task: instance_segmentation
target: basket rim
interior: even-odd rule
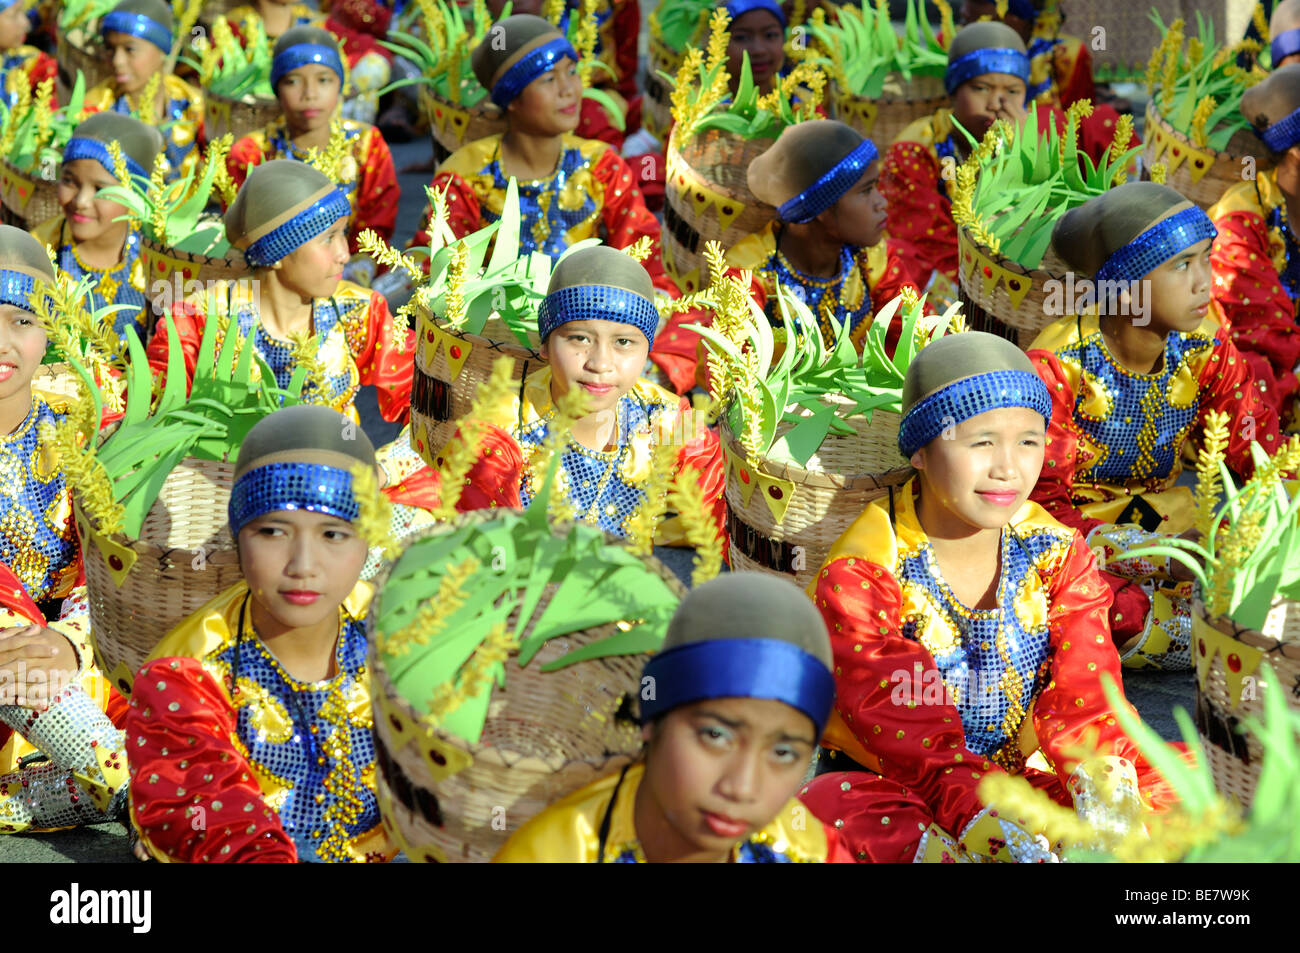
[[[486,96],[476,104],[471,106],[455,103],[443,95],[439,93],[429,84],[421,84],[419,95],[426,95],[441,105],[463,112],[475,118],[501,122],[505,126],[505,115],[492,104],[490,97]]]
[[[995,253],[987,246],[974,237],[968,225],[959,225],[958,229],[959,239],[959,245],[964,241],[971,245],[972,250],[976,250],[999,266],[1031,279],[1036,280],[1064,280],[1066,272],[1056,273],[1041,269],[1027,269],[1022,265],[1003,255],[999,252]]]
[[[1300,661],[1300,640],[1285,641],[1273,638],[1258,631],[1240,626],[1225,615],[1210,617],[1201,596],[1198,591],[1193,600],[1194,617],[1198,618],[1206,625],[1233,639],[1268,654],[1277,653],[1289,659]],[[1273,605],[1285,604],[1294,607],[1291,611],[1300,612],[1300,600],[1279,599]]]
[[[767,475],[789,480],[796,484],[827,489],[862,490],[884,490],[894,486],[900,486],[915,475],[915,469],[907,464],[887,470],[846,475],[833,474],[820,470],[809,470],[792,463],[786,463],[762,457],[757,462],[749,456],[731,431],[724,415],[719,421],[723,443],[731,453]]]
[[[198,265],[208,264],[219,265],[236,268],[251,274],[252,270],[242,256],[236,257],[215,257],[186,251],[182,251],[141,234],[141,247],[149,250]]]
[[[516,338],[504,339],[496,339],[455,328],[449,325],[445,319],[436,315],[422,302],[416,301],[415,308],[418,315],[431,321],[442,331],[474,345],[481,346],[515,358],[532,359],[547,362],[539,350],[521,345]]]
[[[1243,156],[1223,151],[1219,151],[1208,145],[1201,146],[1193,144],[1188,136],[1173,127],[1160,112],[1154,97],[1146,103],[1145,121],[1160,127],[1161,131],[1189,149],[1211,153],[1217,162],[1235,162]],[[1267,150],[1263,150],[1265,155],[1256,158],[1265,160],[1259,164],[1264,168],[1271,167],[1272,163],[1268,158]],[[1154,146],[1153,140],[1148,137],[1143,141],[1144,153]],[[1232,138],[1236,138],[1236,132]]]
[[[205,86],[200,88],[202,94],[205,99],[212,99],[235,105],[249,106],[257,108],[279,108],[279,103],[277,99],[273,98],[260,97],[249,94],[238,99],[218,93]]]

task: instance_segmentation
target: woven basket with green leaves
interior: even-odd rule
[[[60,213],[57,195],[57,177],[64,149],[75,128],[83,118],[85,86],[83,77],[77,75],[65,107],[55,108],[53,82],[46,81],[32,98],[20,87],[18,100],[11,109],[0,105],[0,200],[5,222],[23,228],[31,228]]]
[[[196,39],[191,47],[198,55],[186,54],[180,58],[197,71],[203,92],[205,134],[210,141],[229,135],[235,141],[264,127],[279,117],[281,110],[270,83],[271,47],[260,17],[255,21],[243,44],[236,38],[227,19],[222,15],[213,21],[210,36]]]

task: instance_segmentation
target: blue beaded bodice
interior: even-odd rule
[[[589,168],[591,162],[578,148],[564,148],[556,171],[550,178],[517,183],[521,218],[520,229],[520,255],[537,251],[545,253],[554,261],[568,249],[570,230],[589,222],[593,223],[601,212],[596,200],[587,189],[575,189],[572,180],[580,172]],[[504,195],[510,180],[501,167],[499,145],[493,158],[482,174],[492,176],[495,189]],[[481,211],[484,221],[490,225],[501,217],[485,204]]]

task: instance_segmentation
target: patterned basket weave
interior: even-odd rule
[[[57,197],[57,183],[30,172],[23,172],[6,157],[0,160],[0,200],[3,210],[0,216],[6,224],[29,230],[61,212]]]
[[[897,438],[901,415],[876,409],[869,423],[864,417],[847,418],[858,432],[851,436],[830,434],[806,467],[766,459],[750,460],[723,417],[722,438],[725,458],[727,518],[732,570],[757,570],[785,576],[804,588],[811,582],[835,542],[861,514],[868,503],[891,493],[915,473],[899,456]],[[777,429],[778,438],[792,428],[792,424],[784,421]],[[844,406],[844,398],[827,398]]]
[[[1250,806],[1258,781],[1263,753],[1261,745],[1251,733],[1240,734],[1247,716],[1263,719],[1263,685],[1258,680],[1258,666],[1265,661],[1274,669],[1289,707],[1300,711],[1300,601],[1279,600],[1269,613],[1262,632],[1241,628],[1225,617],[1209,619],[1199,600],[1193,608],[1193,653],[1197,674],[1196,723],[1218,792],[1228,798],[1237,798],[1245,808]]]
[[[75,519],[84,560],[96,663],[117,690],[129,695],[134,676],[154,646],[180,621],[243,577],[228,529],[227,508],[233,480],[233,464],[187,458],[178,464],[166,480],[136,539],[117,534],[105,538],[95,532],[74,492]]]
[[[279,117],[281,110],[278,100],[257,98],[235,100],[203,88],[205,135],[210,142],[226,134],[232,135],[234,142],[263,128]]]
[[[710,129],[683,144],[674,129],[668,145],[666,175],[667,184],[662,241],[664,263],[684,294],[698,290],[707,273],[704,258],[705,243],[712,240],[719,241],[724,250],[732,247],[743,237],[759,230],[775,216],[775,209],[757,199],[747,187],[747,173],[750,162],[772,145],[772,139],[749,140]]]
[[[649,63],[645,79],[645,91],[643,102],[642,124],[646,131],[662,142],[666,139],[672,126],[671,102],[672,86],[658,74],[662,72],[675,77],[684,55],[666,46],[663,41],[652,35],[649,41]]]
[[[918,119],[928,116],[949,103],[949,98],[944,90],[942,79],[937,77],[916,77],[905,84],[899,76],[891,76],[883,96],[874,100],[848,93],[835,86],[831,92],[833,116],[872,140],[881,154],[909,124]]]
[[[407,700],[395,691],[372,634],[370,659],[379,804],[386,829],[413,862],[482,862],[490,860],[513,832],[553,802],[631,762],[642,746],[634,705],[648,653],[588,660],[545,674],[540,667],[578,648],[608,636],[616,630],[612,624],[550,639],[524,669],[508,659],[504,687],[493,685],[484,732],[476,745],[425,725]],[[686,590],[672,573],[651,556],[644,560],[680,598]],[[426,532],[435,536],[472,520],[491,520],[492,514],[480,511]],[[539,620],[554,591],[547,589],[533,618]],[[382,602],[383,581],[377,587]]]
[[[479,386],[491,376],[493,363],[502,356],[513,358],[512,377],[520,381],[546,363],[537,346],[523,347],[500,318],[493,316],[486,324],[482,335],[472,334],[452,328],[419,305],[411,405],[412,443],[425,460],[436,466],[438,454],[455,432],[459,420],[466,416],[473,405]]]
[[[1245,173],[1263,171],[1273,166],[1269,152],[1250,130],[1240,130],[1233,135],[1223,153],[1206,146],[1194,146],[1186,135],[1174,129],[1161,115],[1154,99],[1147,104],[1143,164],[1148,168],[1156,162],[1163,162],[1167,169],[1166,183],[1205,210],[1217,202],[1227,189],[1247,178]]]
[[[85,87],[88,91],[102,82],[113,78],[113,73],[98,35],[98,22],[87,27],[58,32],[56,55],[58,67],[57,78],[59,102],[68,103],[79,70],[83,75]]]
[[[489,99],[485,98],[472,107],[455,104],[426,86],[420,86],[418,96],[419,105],[424,120],[428,122],[440,160],[470,142],[506,131],[506,123],[503,114],[496,112]]]
[[[972,236],[968,227],[959,227],[959,296],[970,329],[1002,335],[1027,350],[1042,330],[1061,316],[1045,306],[1050,290],[1048,282],[1064,282],[1068,267],[1050,247],[1038,269],[1027,269],[1002,255],[995,253]]]

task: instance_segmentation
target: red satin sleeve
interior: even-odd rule
[[[255,136],[244,136],[232,146],[226,160],[226,164],[228,173],[237,188],[242,186],[251,168],[266,161],[266,156]]]
[[[366,320],[367,333],[363,345],[353,352],[362,385],[376,386],[378,406],[383,419],[396,422],[405,422],[408,416],[413,374],[413,359],[415,340],[414,330],[408,329],[400,341],[385,299],[376,291],[369,294],[369,308]]]
[[[1070,38],[1053,50],[1053,73],[1061,106],[1067,108],[1076,101],[1083,99],[1095,100],[1095,88],[1091,56],[1086,44],[1082,40]]]
[[[839,831],[829,824],[823,824],[827,845],[827,855],[824,863],[856,863],[857,861],[852,852],[844,841]]]
[[[482,218],[480,201],[472,188],[460,175],[450,172],[442,172],[435,175],[431,185],[434,190],[447,189],[448,227],[457,238],[463,238],[482,228],[487,224]],[[406,247],[428,247],[431,238],[426,228],[433,210],[427,203],[421,215],[419,229]]]
[[[181,301],[172,306],[172,316],[183,353],[186,378],[187,395],[194,377],[206,317],[193,302]],[[146,354],[150,367],[160,386],[165,385],[168,363],[169,343],[165,319],[159,322],[147,347]]]
[[[46,626],[46,621],[42,612],[32,599],[21,581],[6,564],[0,561],[0,609],[6,609],[35,625]]]
[[[684,444],[678,454],[677,463],[678,472],[689,469],[694,471],[705,501],[711,510],[719,535],[725,542],[727,538],[725,526],[726,508],[724,496],[725,482],[725,465],[718,433],[706,428],[698,437]],[[689,425],[695,416],[688,401],[683,399],[681,403],[683,418]]]
[[[57,60],[43,51],[38,53],[29,71],[32,92],[35,94],[40,83],[48,79],[57,79]]]
[[[1078,456],[1078,437],[1073,425],[1075,394],[1070,380],[1056,355],[1050,351],[1035,348],[1028,353],[1035,369],[1046,384],[1052,405],[1052,417],[1047,429],[1044,464],[1031,497],[1059,522],[1078,531],[1084,537],[1103,521],[1085,517],[1074,504],[1072,494]]]
[[[1198,382],[1200,398],[1200,421],[1212,410],[1226,414],[1230,421],[1230,438],[1225,453],[1225,462],[1238,475],[1248,478],[1255,472],[1249,444],[1254,440],[1271,456],[1281,447],[1277,415],[1272,406],[1262,399],[1251,367],[1228,337],[1226,331],[1220,330],[1211,356],[1202,369]]]
[[[930,653],[918,642],[905,638],[900,632],[902,595],[898,582],[886,568],[860,557],[840,557],[823,568],[817,580],[814,599],[828,626],[836,670],[836,709],[858,742],[878,760],[882,776],[907,788],[926,803],[941,828],[958,834],[984,807],[976,792],[981,778],[990,771],[1001,770],[967,748],[960,715],[952,704],[897,704],[891,696],[900,683],[895,673],[902,672],[914,684],[941,680]]]
[[[1300,361],[1300,329],[1294,318],[1295,306],[1282,287],[1273,261],[1266,227],[1262,218],[1253,212],[1237,211],[1220,217],[1214,222],[1219,232],[1212,246],[1213,297],[1220,305],[1231,328],[1232,338],[1249,364],[1255,377],[1266,384],[1264,398],[1279,412],[1286,396],[1295,393],[1298,385],[1294,369]]]
[[[592,175],[604,187],[602,215],[606,244],[617,249],[624,249],[643,237],[649,237],[652,247],[651,254],[642,263],[657,288],[674,298],[679,297],[679,289],[665,271],[661,255],[661,229],[658,221],[646,206],[631,169],[625,160],[612,149],[604,149],[593,164]]]
[[[355,221],[355,232],[370,228],[386,241],[391,241],[394,232],[400,197],[400,189],[390,149],[378,129],[372,128],[365,133],[368,137],[356,198]],[[350,239],[351,252],[355,255],[358,251],[355,233]]]
[[[466,477],[466,482],[456,506],[458,512],[495,508],[521,508],[520,487],[524,462],[521,448],[511,435],[499,426],[489,424],[480,447],[480,455]],[[433,510],[440,505],[440,473],[430,466],[426,465],[406,477],[402,482],[384,489],[385,494],[391,502]],[[462,436],[458,427],[455,438]]]
[[[593,99],[583,98],[580,105],[580,119],[576,133],[580,138],[603,141],[617,151],[621,151],[626,136],[613,125],[605,108]]]
[[[952,215],[950,199],[940,188],[942,170],[937,156],[923,144],[915,142],[896,142],[885,151],[878,187],[889,204],[889,233],[891,237],[903,239],[915,250],[915,256],[911,269],[913,274],[924,275],[920,286],[927,284],[930,272],[937,271],[956,282],[958,263],[957,231]]]
[[[613,79],[615,88],[629,101],[638,94],[636,79],[639,62],[639,41],[642,19],[638,0],[612,0],[613,33],[616,39],[615,50],[615,66],[619,75]],[[605,74],[597,71],[593,75],[593,80]]]
[[[178,658],[148,662],[137,676],[125,729],[130,751],[131,775],[130,810],[134,826],[154,849],[179,862],[296,862],[296,847],[283,829],[278,814],[265,803],[251,767],[235,745],[236,714],[223,686],[196,659]]]

